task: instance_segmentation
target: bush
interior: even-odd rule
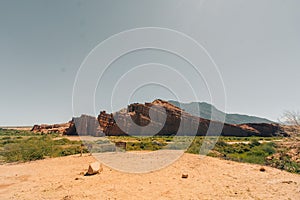
[[[267,143],[262,144],[262,146],[261,147],[264,152],[268,154],[266,155],[270,155],[275,153],[276,152],[275,148],[275,144],[271,142]]]
[[[32,136],[37,135],[29,131],[13,130],[4,129],[0,129],[0,136]]]
[[[64,145],[69,144],[72,142],[70,140],[66,138],[61,138],[63,139],[55,140],[52,142],[56,145]]]
[[[250,140],[250,145],[251,147],[258,146],[260,145],[259,141],[256,139],[254,138]]]
[[[26,139],[10,140],[5,140],[3,143],[2,141],[3,149],[0,154],[5,162],[30,161],[35,160],[42,159],[46,157],[51,157],[64,156],[73,154],[80,153],[80,142],[76,141],[71,141],[67,139],[53,140],[51,136],[47,135],[42,136],[38,136],[32,137]]]

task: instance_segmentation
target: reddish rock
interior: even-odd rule
[[[42,133],[46,134],[53,133],[65,134],[69,129],[71,126],[72,122],[71,121],[67,123],[57,124],[50,125],[46,124],[38,125],[34,125],[31,131],[35,133]]]
[[[218,135],[218,131],[223,125],[221,135],[226,136],[262,136],[267,137],[280,135],[284,136],[288,136],[281,128],[278,124],[245,124],[239,125],[223,124],[220,122],[212,121],[194,116],[167,102],[162,100],[156,100],[151,103],[140,104],[138,103],[130,104],[127,108],[113,114],[108,114],[104,111],[100,112],[98,119],[100,125],[104,133],[111,136],[129,135],[151,135],[141,128],[151,123],[152,123],[152,127],[146,129],[151,133],[151,128],[155,129],[157,127],[164,126],[161,130],[156,133],[156,135],[195,135],[202,136],[207,135],[208,129],[210,127],[209,135]],[[149,111],[152,106],[160,106],[164,108],[167,116],[164,125],[160,124],[165,120],[160,119],[163,115],[161,109],[153,108],[155,119],[151,121],[149,115]],[[197,131],[194,133],[190,132],[193,130]],[[138,126],[133,125],[134,122]],[[120,122],[117,125],[116,121]]]
[[[50,125],[42,124],[44,125],[34,125],[31,131],[35,133],[46,133],[44,134],[53,133],[58,133],[64,135],[78,135],[82,136],[86,135],[97,136],[104,136],[104,134],[96,118],[91,116],[85,115],[81,115],[80,117],[76,117],[67,123]]]
[[[143,135],[147,136],[152,135],[196,135],[200,136],[209,135],[219,135],[219,130],[222,130],[221,135],[226,136],[239,136],[243,137],[250,136],[261,136],[265,137],[278,136],[290,136],[277,124],[243,124],[239,125],[223,124],[221,122],[213,121],[194,116],[171,104],[166,101],[160,100],[159,99],[149,103],[142,104],[138,103],[130,104],[127,108],[111,114],[104,111],[101,111],[97,118],[91,116],[83,115],[77,118],[73,118],[70,122],[64,124],[44,125],[35,125],[32,129],[33,132],[38,132],[49,133],[54,132],[69,135],[115,136],[134,135],[136,136]],[[152,117],[150,120],[150,113]]]

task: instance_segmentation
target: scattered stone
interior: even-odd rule
[[[267,170],[263,167],[261,167],[260,170],[261,172],[265,172]]]
[[[188,173],[182,173],[182,178],[186,178],[184,179],[188,178]]]
[[[84,175],[85,173],[84,172],[80,172],[79,175]]]
[[[296,182],[292,181],[282,181],[282,183],[291,184],[293,183],[298,184]]]
[[[63,185],[59,185],[61,186],[59,186],[54,190],[64,189]]]
[[[65,197],[64,195],[63,200],[72,200],[72,197],[68,195],[66,196]]]
[[[92,175],[97,174],[103,170],[102,165],[98,162],[94,162],[90,164],[87,172],[86,175]]]

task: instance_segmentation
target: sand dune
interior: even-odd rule
[[[164,199],[300,199],[300,176],[268,167],[264,167],[267,171],[259,172],[260,166],[258,165],[245,164],[208,157],[200,159],[198,155],[184,154],[181,158],[171,165],[158,171],[142,174],[132,174],[119,172],[111,169],[105,165],[103,170],[100,174],[92,176],[83,176],[83,172],[87,171],[88,163],[95,161],[95,157],[86,155],[82,157],[78,155],[43,160],[18,164],[8,164],[0,166],[0,199],[63,199],[67,200],[76,199]],[[189,176],[186,180],[181,178],[182,172],[187,172]]]

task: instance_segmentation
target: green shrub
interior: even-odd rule
[[[10,140],[6,140],[2,143],[3,149],[0,154],[5,162],[30,161],[35,160],[42,159],[46,157],[53,157],[69,155],[73,154],[80,153],[80,142],[76,141],[71,141],[67,139],[54,140],[50,135],[41,135],[39,136],[30,137],[26,139]]]
[[[250,140],[250,145],[251,147],[258,146],[260,145],[259,141],[255,138],[254,138]]]
[[[72,143],[69,139],[65,138],[61,138],[63,139],[55,140],[53,141],[54,145],[64,145]]]

